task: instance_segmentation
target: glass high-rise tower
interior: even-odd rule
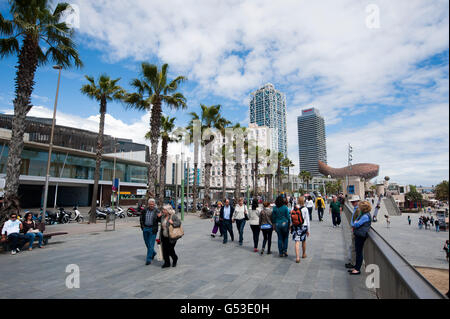
[[[272,142],[271,149],[280,152],[285,156],[287,156],[287,143],[286,120],[286,99],[284,94],[274,88],[273,84],[268,83],[261,88],[251,94],[250,107],[250,123],[254,123],[260,126],[272,128]]]
[[[306,171],[310,172],[312,176],[321,176],[321,175],[318,169],[318,159],[327,164],[326,139],[324,118],[320,114],[318,110],[314,108],[309,108],[302,111],[302,115],[297,118],[298,130],[299,160],[299,171]]]

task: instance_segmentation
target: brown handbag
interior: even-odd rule
[[[169,238],[172,239],[177,239],[181,238],[184,234],[184,231],[181,223],[179,227],[172,227],[174,226],[170,224],[169,227]]]

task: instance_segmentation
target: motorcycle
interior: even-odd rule
[[[98,207],[96,209],[96,218],[99,219],[106,219],[108,214],[110,213],[105,210],[106,209],[102,209]]]
[[[58,223],[63,224],[68,223],[70,219],[70,215],[67,213],[63,207],[59,207],[58,210],[57,215],[57,219]]]
[[[144,209],[144,205],[138,205],[137,208],[129,207],[127,210],[127,216],[130,217],[136,216],[140,216],[142,212]]]
[[[78,222],[79,223],[83,223],[84,219],[84,218],[81,214],[78,209],[78,207],[77,205],[73,207],[74,213],[73,211],[74,216],[72,218],[72,212],[68,212],[69,214],[69,222],[74,221]]]

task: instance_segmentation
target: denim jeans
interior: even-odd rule
[[[239,235],[239,244],[242,245],[243,241],[244,225],[245,227],[246,220],[244,219],[236,219],[236,224]]]
[[[153,234],[153,229],[149,227],[144,227],[143,232],[144,241],[146,245],[147,249],[147,253],[146,260],[147,262],[151,262],[155,254],[154,250],[154,246],[157,234]]]
[[[38,237],[38,246],[41,247],[42,245],[43,238],[43,234],[40,232],[36,233],[27,233],[25,234],[25,238],[29,243],[29,248],[32,248],[33,243],[35,239],[35,237]]]
[[[355,235],[355,244],[356,258],[355,269],[359,272],[362,265],[363,259],[363,249],[366,238],[367,237],[363,237]]]
[[[12,250],[16,250],[17,248],[22,249],[22,248],[24,244],[24,234],[20,233],[12,233],[7,236],[10,243],[10,249]]]
[[[278,240],[278,246],[279,254],[287,253],[289,237],[289,227],[287,222],[285,222],[283,227],[283,223],[280,223],[276,225],[276,229]]]

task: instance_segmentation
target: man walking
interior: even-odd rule
[[[223,244],[226,244],[228,240],[228,233],[230,233],[231,241],[234,241],[234,236],[232,226],[232,218],[235,209],[230,204],[229,199],[225,199],[225,205],[221,208],[220,213],[220,220],[222,228],[223,240]]]
[[[341,213],[343,208],[342,207],[339,201],[337,201],[337,198],[334,194],[332,197],[332,201],[330,204],[330,209],[329,211],[332,217],[333,228],[337,227],[340,225],[341,221]]]
[[[318,211],[318,215],[319,221],[322,221],[323,217],[324,210],[325,206],[325,203],[322,197],[321,198],[321,194],[318,194],[318,196],[315,203],[315,206]]]
[[[158,224],[161,220],[161,213],[155,206],[155,201],[152,197],[148,201],[148,206],[140,216],[140,225],[143,232],[143,237],[147,248],[146,265],[150,264],[156,254],[154,251],[154,246],[158,230]]]

